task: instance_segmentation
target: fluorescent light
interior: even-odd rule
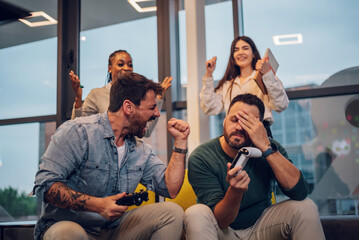
[[[273,36],[273,40],[276,46],[277,45],[285,45],[300,44],[304,41],[303,40],[302,34],[298,33],[296,34],[278,35]]]
[[[157,10],[157,7],[156,6],[152,7],[148,7],[144,8],[141,7],[136,3],[141,2],[149,2],[154,0],[128,0],[128,1],[136,11],[143,13],[141,12],[152,12]]]
[[[36,27],[48,25],[57,24],[57,20],[49,16],[49,15],[42,11],[38,11],[40,12],[31,12],[31,16],[24,19],[19,19],[19,21],[20,21],[27,25],[31,27]],[[34,22],[31,22],[25,19],[33,18],[34,17],[42,17],[48,20],[44,21]]]

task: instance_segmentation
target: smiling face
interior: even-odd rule
[[[235,62],[236,65],[242,69],[242,68],[251,67],[252,69],[252,62],[254,58],[253,50],[252,49],[250,45],[246,42],[242,40],[239,40],[235,45],[233,53],[233,58]]]
[[[259,118],[259,111],[257,107],[253,105],[249,105],[242,102],[236,102],[230,109],[225,119],[224,118],[224,123],[223,134],[225,141],[230,148],[235,149],[239,149],[243,147],[247,147],[252,145],[252,142],[247,133],[240,125],[238,121],[237,115],[238,111],[244,111],[254,116]]]
[[[130,134],[137,137],[141,138],[145,135],[147,122],[155,120],[156,118],[160,116],[160,113],[158,108],[157,107],[156,96],[153,90],[151,90],[146,93],[145,97],[141,102],[139,106],[135,106],[135,112],[131,119],[131,123]]]
[[[132,59],[130,55],[128,53],[124,52],[120,52],[116,54],[111,61],[111,65],[108,66],[108,71],[109,71],[111,75],[113,80],[117,79],[118,74],[119,72],[123,72],[132,73],[133,71]]]

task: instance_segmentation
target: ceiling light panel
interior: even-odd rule
[[[298,33],[296,34],[278,35],[273,36],[273,40],[275,45],[287,45],[300,44],[303,42],[303,38],[302,34]]]
[[[44,12],[42,11],[38,11],[40,12],[31,12],[31,16],[26,18],[20,19],[18,20],[20,21],[27,25],[31,27],[35,27],[44,26],[48,25],[57,24],[57,20],[56,20]],[[28,21],[28,19],[33,18],[36,17],[41,17],[47,20],[43,21],[32,22]]]
[[[142,7],[137,3],[144,2],[154,2],[154,0],[128,0],[128,1],[136,11],[143,13],[144,12],[152,12],[157,10],[157,7],[156,6],[148,7]]]

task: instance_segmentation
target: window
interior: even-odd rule
[[[138,12],[126,1],[109,1],[107,5],[102,2],[90,2],[84,1],[82,4],[81,38],[80,47],[80,79],[84,86],[83,101],[92,88],[104,87],[106,81],[109,55],[113,52],[120,49],[125,50],[131,55],[133,63],[133,71],[143,75],[152,80],[158,82],[157,47],[157,23],[156,12],[142,13]],[[91,12],[95,9],[102,9],[95,18]],[[100,26],[96,26],[98,18],[107,19],[101,22]],[[151,6],[155,6],[155,1],[151,1]],[[108,13],[115,15],[109,18]],[[106,8],[109,12],[105,12]]]
[[[359,52],[358,39],[359,29],[354,27],[353,23],[359,21],[358,8],[359,10],[359,2],[355,1],[327,1],[323,0],[315,1],[306,0],[302,1],[291,1],[291,2],[280,0],[269,1],[263,0],[243,0],[243,11],[244,33],[254,40],[262,56],[267,48],[270,48],[280,64],[277,74],[287,88],[297,87],[302,89],[304,88],[316,88],[322,85],[325,80],[334,74],[341,71],[359,65],[356,56]],[[347,85],[345,80],[336,83],[336,86]],[[355,84],[359,84],[358,78]]]
[[[286,149],[294,164],[301,169],[310,186],[310,198],[316,202],[322,216],[331,215],[358,215],[357,206],[357,197],[359,186],[357,174],[359,170],[359,140],[358,121],[354,125],[348,120],[356,118],[359,119],[359,113],[357,109],[351,108],[351,105],[358,104],[358,95],[348,95],[342,96],[310,99],[292,100],[287,110],[279,114],[275,114],[275,120],[280,114],[284,119],[291,118],[292,125],[283,124],[279,121],[275,121],[273,128],[273,135]],[[278,200],[284,196],[277,192]],[[287,133],[285,138],[282,133]]]
[[[56,94],[57,40],[56,35],[57,25],[53,24],[44,26],[35,27],[31,27],[19,21],[13,21],[0,25],[0,109],[0,119],[6,119],[50,115],[56,114]],[[31,1],[26,2],[18,0],[14,0],[10,2],[16,6],[29,10],[32,12],[43,12],[53,18],[57,18],[57,7],[56,2],[42,0],[35,3]],[[35,23],[47,20],[42,17],[34,17],[28,19],[31,23]]]
[[[0,136],[0,222],[22,220],[37,220],[38,208],[37,198],[27,196],[32,190],[36,172],[38,168],[39,161],[48,143],[50,136],[55,132],[55,123],[50,120],[55,120],[56,108],[57,76],[57,40],[56,36],[57,24],[35,27],[31,27],[19,21],[15,20],[6,24],[0,23]],[[57,1],[26,1],[14,0],[10,3],[33,12],[43,12],[56,20],[57,16]],[[45,20],[42,16],[27,19],[33,24]]]
[[[55,133],[55,122],[47,123],[34,123],[0,126],[0,221],[29,220],[37,220],[37,199],[28,196],[31,192],[34,185],[35,175],[38,169],[38,164],[50,140],[51,135]]]

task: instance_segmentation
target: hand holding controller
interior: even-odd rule
[[[244,147],[240,149],[232,162],[232,164],[230,168],[231,169],[237,166],[242,166],[243,169],[244,167],[247,162],[249,158],[257,158],[262,156],[262,152],[257,148],[253,147]]]
[[[142,204],[144,200],[145,201],[148,201],[148,192],[146,191],[140,190],[140,192],[134,193],[130,193],[120,199],[119,198],[116,202],[116,204],[126,206],[130,206],[134,205],[138,206]]]

